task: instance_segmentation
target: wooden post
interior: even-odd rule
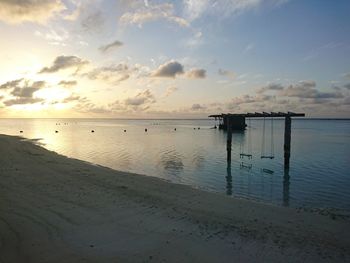
[[[286,116],[285,119],[285,124],[284,143],[284,167],[285,169],[289,169],[290,159],[291,141],[291,118],[290,116]]]
[[[232,129],[230,121],[230,117],[228,115],[227,117],[227,123],[226,121],[227,125],[227,162],[231,162],[231,154],[232,138]]]

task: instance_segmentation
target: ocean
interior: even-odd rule
[[[171,182],[189,185],[193,187],[241,198],[246,198],[272,204],[295,207],[344,209],[350,211],[350,120],[294,119],[292,121],[292,135],[290,169],[284,170],[283,147],[284,119],[275,119],[271,126],[271,120],[265,120],[265,139],[263,139],[264,120],[260,119],[247,120],[248,127],[246,131],[241,133],[233,133],[232,144],[232,158],[231,165],[227,165],[226,156],[226,135],[224,131],[211,128],[216,124],[214,120],[131,120],[109,119],[0,119],[0,133],[21,136],[31,139],[48,149],[64,155],[119,170],[158,177]],[[240,153],[252,153],[252,159],[240,158]],[[264,154],[274,154],[274,159],[261,159]]]

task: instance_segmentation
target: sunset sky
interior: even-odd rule
[[[308,117],[350,117],[350,1],[346,0],[219,0],[180,0],[176,1],[122,0],[0,0],[0,117],[65,117],[138,118],[188,118],[205,117],[209,114],[225,112],[239,113],[253,111],[286,111],[305,112]]]

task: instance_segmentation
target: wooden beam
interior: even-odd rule
[[[289,112],[285,113],[281,112],[269,112],[271,113],[266,112],[258,113],[260,112],[257,112],[253,113],[235,114],[227,113],[229,114],[224,114],[210,115],[209,117],[217,118],[234,117],[236,116],[243,117],[255,118],[264,117],[305,117],[305,113],[299,113]]]

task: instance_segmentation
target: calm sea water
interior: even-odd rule
[[[284,120],[274,120],[273,141],[275,159],[261,159],[262,145],[263,120],[252,120],[246,132],[233,134],[232,157],[231,168],[226,165],[226,133],[220,130],[210,129],[216,122],[212,120],[129,120],[83,119],[0,119],[0,133],[21,136],[32,139],[39,139],[46,148],[65,155],[120,170],[159,177],[170,181],[229,195],[253,199],[269,203],[296,207],[303,206],[315,208],[326,207],[350,210],[350,120],[320,120],[292,119],[292,130],[291,163],[289,171],[283,169],[283,144]],[[265,150],[268,155],[271,151],[271,122],[266,120],[265,141]],[[240,152],[252,152],[253,159],[240,159]],[[143,131],[147,128],[148,132]]]

